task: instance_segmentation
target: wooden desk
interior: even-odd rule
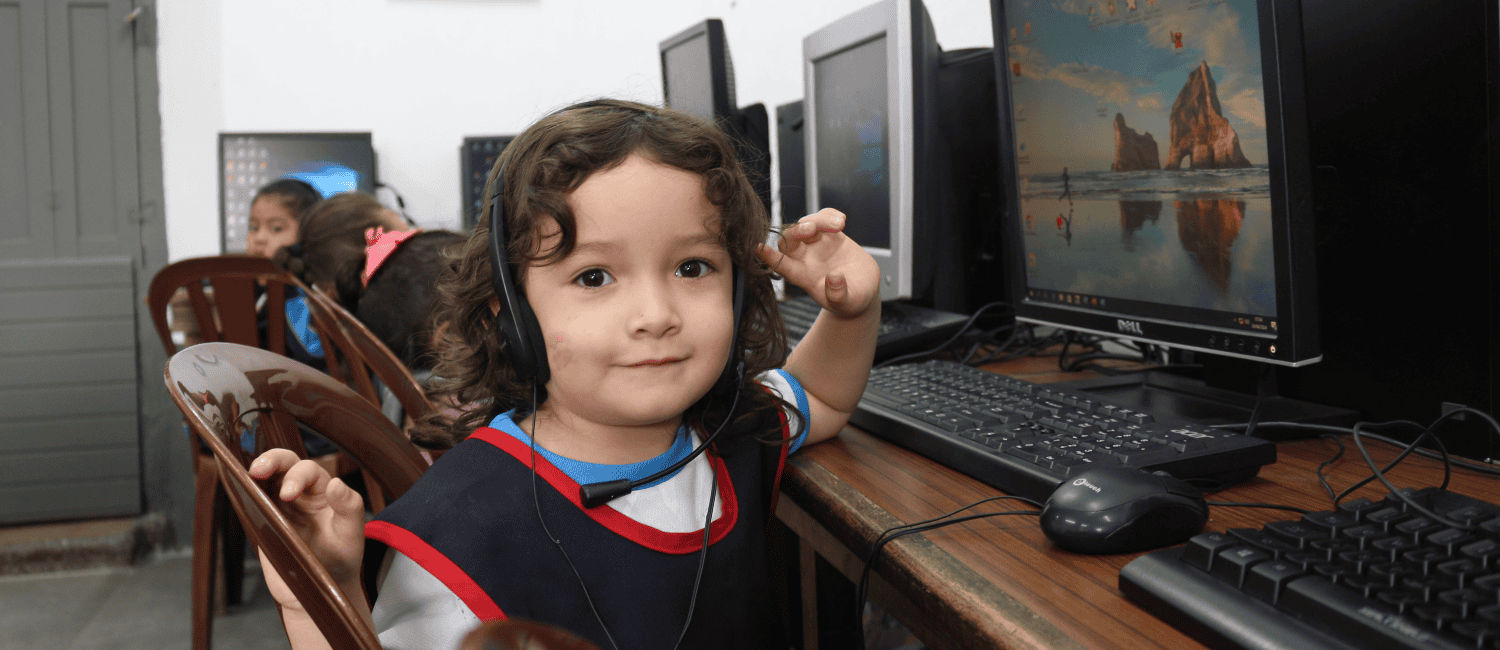
[[[1078,555],[1058,550],[1042,535],[1035,516],[1004,516],[963,523],[901,538],[885,546],[871,580],[870,597],[898,618],[930,648],[1202,648],[1200,644],[1126,600],[1117,587],[1119,569],[1140,554],[1101,556]],[[880,533],[895,526],[929,519],[998,493],[994,488],[857,429],[846,427],[837,438],[802,450],[792,458],[783,481],[778,517],[800,537],[804,619],[815,611],[808,575],[816,552],[851,580],[857,583],[865,556]],[[1315,475],[1318,465],[1338,452],[1337,443],[1320,438],[1278,444],[1278,462],[1263,468],[1256,479],[1209,496],[1210,500],[1285,504],[1315,510],[1331,509],[1331,501]],[[1206,529],[1218,531],[1301,517],[1297,513],[1279,510],[1212,506]],[[1388,476],[1397,487],[1437,486],[1442,480],[1441,462],[1412,455]],[[1345,455],[1325,471],[1337,492],[1370,474],[1349,436],[1344,436]],[[1056,373],[1055,359],[1031,359],[999,367],[997,371],[1041,383],[1073,377]],[[1494,499],[1494,478],[1455,467],[1449,490]],[[1373,458],[1382,465],[1398,454],[1390,446],[1366,441]],[[1007,500],[981,505],[974,512],[1030,509],[1022,503]],[[1381,498],[1388,490],[1376,480],[1350,497]],[[816,648],[816,631],[804,647]]]

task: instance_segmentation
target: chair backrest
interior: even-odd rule
[[[371,371],[390,389],[408,416],[416,420],[433,410],[421,385],[410,371],[391,350],[358,319],[323,291],[302,286],[316,326],[334,344],[325,348],[336,348],[344,359],[344,364],[335,363],[335,359],[329,359],[330,372],[337,366],[340,374],[346,368],[354,377],[339,377],[354,383],[359,391],[368,397],[375,392],[367,379]]]
[[[287,324],[284,305],[291,276],[265,258],[247,255],[225,255],[185,259],[168,265],[153,277],[148,291],[147,302],[158,333],[169,356],[177,351],[167,319],[172,299],[179,289],[185,289],[202,339],[207,342],[227,342],[256,347],[264,346],[277,354],[285,354]],[[262,317],[266,323],[265,340],[261,339],[258,324]],[[258,309],[256,304],[261,294],[265,296],[265,303]],[[211,300],[205,289],[205,280],[213,291]],[[264,287],[263,293],[258,293],[258,287]]]
[[[229,343],[204,343],[175,354],[168,362],[165,377],[170,393],[201,437],[215,437],[218,445],[237,454],[233,460],[242,463],[270,448],[287,448],[306,458],[299,429],[322,435],[349,455],[376,483],[386,497],[396,499],[414,484],[428,464],[401,431],[375,405],[329,375],[293,360],[261,349]]]

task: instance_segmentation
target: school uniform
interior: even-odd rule
[[[539,621],[568,629],[607,649],[613,646],[590,607],[590,598],[619,648],[672,649],[687,620],[691,595],[700,560],[710,494],[717,475],[709,546],[692,618],[681,648],[785,648],[784,632],[776,619],[768,584],[766,527],[787,455],[803,444],[809,416],[806,397],[796,379],[779,370],[766,373],[758,382],[797,406],[797,412],[766,411],[750,425],[759,433],[779,431],[785,445],[768,445],[749,435],[721,436],[712,449],[677,472],[593,510],[581,507],[579,484],[624,478],[644,478],[686,456],[709,433],[681,430],[670,451],[656,458],[630,465],[599,465],[566,459],[536,446],[505,413],[442,456],[414,487],[367,526],[366,536],[397,551],[372,612],[382,644],[388,648],[455,647],[464,634],[483,621],[513,617]],[[545,426],[536,433],[545,442]]]

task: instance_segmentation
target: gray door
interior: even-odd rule
[[[0,523],[136,514],[142,510],[138,347],[145,276],[138,141],[135,28],[131,0],[0,0]]]

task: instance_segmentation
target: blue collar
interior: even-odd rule
[[[619,465],[590,463],[567,458],[554,453],[540,446],[535,447],[537,453],[564,472],[570,478],[580,484],[584,484],[622,479],[637,480],[651,475],[666,468],[685,457],[693,450],[688,434],[688,428],[684,425],[679,430],[671,448],[657,457],[636,463]],[[528,446],[532,445],[531,438],[512,421],[513,410],[498,416],[491,421],[490,426],[506,433]],[[675,473],[648,484],[640,486],[637,490],[652,487],[671,479]]]

